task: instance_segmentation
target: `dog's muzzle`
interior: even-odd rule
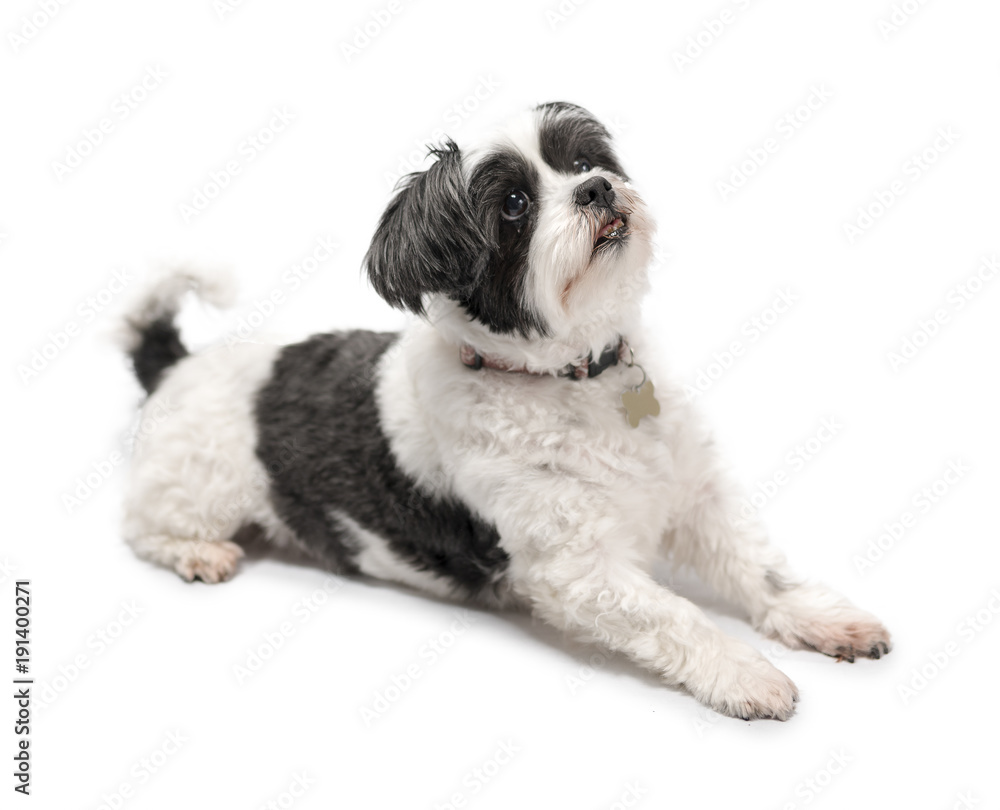
[[[627,215],[616,207],[617,196],[610,181],[600,175],[594,175],[578,185],[574,192],[574,202],[589,215],[595,226],[593,249],[595,253],[618,239],[622,239],[628,235],[628,224]]]

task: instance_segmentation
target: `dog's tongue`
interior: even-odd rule
[[[607,238],[609,234],[621,227],[624,221],[620,218],[616,218],[615,220],[601,228],[597,236],[598,239],[603,238]]]

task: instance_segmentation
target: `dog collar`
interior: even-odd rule
[[[637,428],[644,417],[657,416],[660,412],[660,404],[655,396],[653,383],[647,378],[645,370],[635,362],[634,353],[623,337],[619,337],[618,342],[606,347],[595,361],[592,353],[579,362],[568,364],[557,372],[556,376],[574,380],[597,377],[607,368],[622,362],[627,368],[639,370],[642,374],[641,382],[633,385],[626,385],[620,396],[628,424],[633,428]],[[463,344],[459,350],[460,361],[467,367],[476,370],[488,368],[506,372],[531,374],[541,376],[545,373],[529,371],[524,365],[517,366],[498,358],[481,355],[471,345]]]
[[[556,376],[574,380],[597,377],[607,368],[618,364],[623,357],[627,347],[624,338],[619,338],[617,342],[606,347],[596,360],[590,352],[587,357],[578,362],[568,364],[557,372]],[[542,376],[546,373],[529,371],[524,365],[514,365],[502,359],[480,354],[471,345],[463,344],[459,351],[460,360],[466,367],[477,370],[486,368],[513,373],[524,373]]]

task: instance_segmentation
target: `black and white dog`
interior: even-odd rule
[[[225,280],[186,270],[161,280],[126,319],[127,339],[138,377],[150,395],[144,409],[171,413],[135,447],[124,534],[138,555],[212,584],[231,577],[243,552],[233,536],[255,526],[274,544],[293,544],[333,570],[390,580],[435,594],[499,606],[525,606],[554,626],[624,654],[723,714],[745,718],[789,718],[797,698],[796,686],[752,647],[725,635],[696,607],[653,579],[650,566],[660,554],[691,567],[722,596],[745,609],[755,629],[786,644],[853,661],[858,656],[877,658],[890,650],[890,635],[876,619],[828,589],[798,581],[756,522],[739,519],[740,496],[681,389],[661,373],[639,323],[655,224],[618,161],[608,131],[583,108],[550,102],[512,121],[488,142],[465,151],[450,142],[435,151],[431,168],[407,177],[378,224],[365,263],[371,283],[388,303],[423,315],[402,335],[355,331],[318,335],[295,345],[242,344],[189,356],[172,321],[187,289],[220,306],[232,295]]]

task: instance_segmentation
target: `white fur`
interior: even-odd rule
[[[272,510],[268,496],[269,479],[255,453],[256,429],[253,412],[254,396],[268,378],[279,347],[246,343],[229,349],[219,348],[180,361],[169,371],[144,406],[144,413],[157,414],[150,430],[139,435],[133,454],[124,528],[124,536],[139,556],[174,568],[189,580],[197,576],[212,582],[230,577],[242,552],[230,539],[243,524],[257,523],[274,542],[287,543],[292,535]]]
[[[181,300],[186,293],[193,292],[204,302],[220,308],[228,307],[234,302],[237,290],[234,277],[227,271],[221,268],[208,268],[186,265],[178,267],[162,268],[154,274],[151,280],[126,307],[128,315],[121,320],[121,327],[115,337],[125,351],[130,353],[138,344],[142,330],[158,319],[175,314],[178,310]]]

